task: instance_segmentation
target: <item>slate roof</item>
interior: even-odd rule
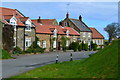
[[[92,31],[92,38],[95,39],[104,39],[104,36],[100,33],[99,33],[97,29],[90,27],[90,28]]]
[[[86,31],[84,32],[88,31],[86,32],[91,32],[91,30],[89,28],[84,22],[77,19],[68,18],[81,30],[79,31],[84,31],[82,32]]]

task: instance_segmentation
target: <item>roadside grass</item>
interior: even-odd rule
[[[118,52],[118,48],[119,50],[120,48],[120,46],[118,47],[118,44],[120,44],[120,40],[116,40],[115,42],[114,40],[112,44],[97,52],[97,53],[86,59],[81,60],[77,60],[69,62],[64,62],[56,64],[51,64],[41,67],[37,68],[27,72],[23,73],[22,74],[11,77],[14,80],[14,78],[116,78],[120,77],[118,75],[118,53],[120,54],[120,52]]]
[[[0,49],[0,59],[12,59],[11,55],[9,55],[11,54],[6,51],[2,49]]]

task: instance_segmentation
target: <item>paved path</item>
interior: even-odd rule
[[[59,62],[65,61],[69,61],[70,59],[70,54],[71,52],[51,52],[52,53],[39,54],[35,55],[23,56],[19,57],[16,59],[2,60],[2,77],[5,78],[15,75],[22,73],[35,68],[49,64],[54,63],[55,63],[56,57],[58,53],[59,57]],[[73,52],[72,51],[73,55],[73,60],[85,58],[89,57],[89,54],[94,53],[93,51],[89,52]]]

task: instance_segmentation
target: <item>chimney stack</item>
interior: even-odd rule
[[[80,14],[79,19],[81,22],[82,20],[82,18]]]
[[[37,21],[39,23],[41,23],[41,18],[40,15]]]
[[[67,11],[66,18],[69,18],[69,13]]]

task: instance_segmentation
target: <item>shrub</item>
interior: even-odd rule
[[[61,38],[61,43],[63,51],[66,51],[66,42],[67,38],[63,36]]]
[[[31,44],[30,48],[29,46],[28,49],[24,52],[30,53],[34,53],[35,54],[39,52],[44,53],[45,48],[41,48],[38,44],[37,46],[37,41],[35,41]]]
[[[93,51],[97,50],[97,44],[93,43],[92,45]]]
[[[72,50],[74,50],[75,53],[78,49],[79,43],[77,42],[72,42],[70,46]]]
[[[82,50],[86,49],[85,48],[85,45],[83,41],[82,40],[81,46],[82,44]]]
[[[13,54],[21,54],[22,52],[22,51],[17,45],[13,50]]]
[[[81,51],[82,50],[82,46],[81,43],[78,47],[78,51]]]
[[[88,51],[88,44],[87,42],[84,46],[84,50],[87,51]]]

